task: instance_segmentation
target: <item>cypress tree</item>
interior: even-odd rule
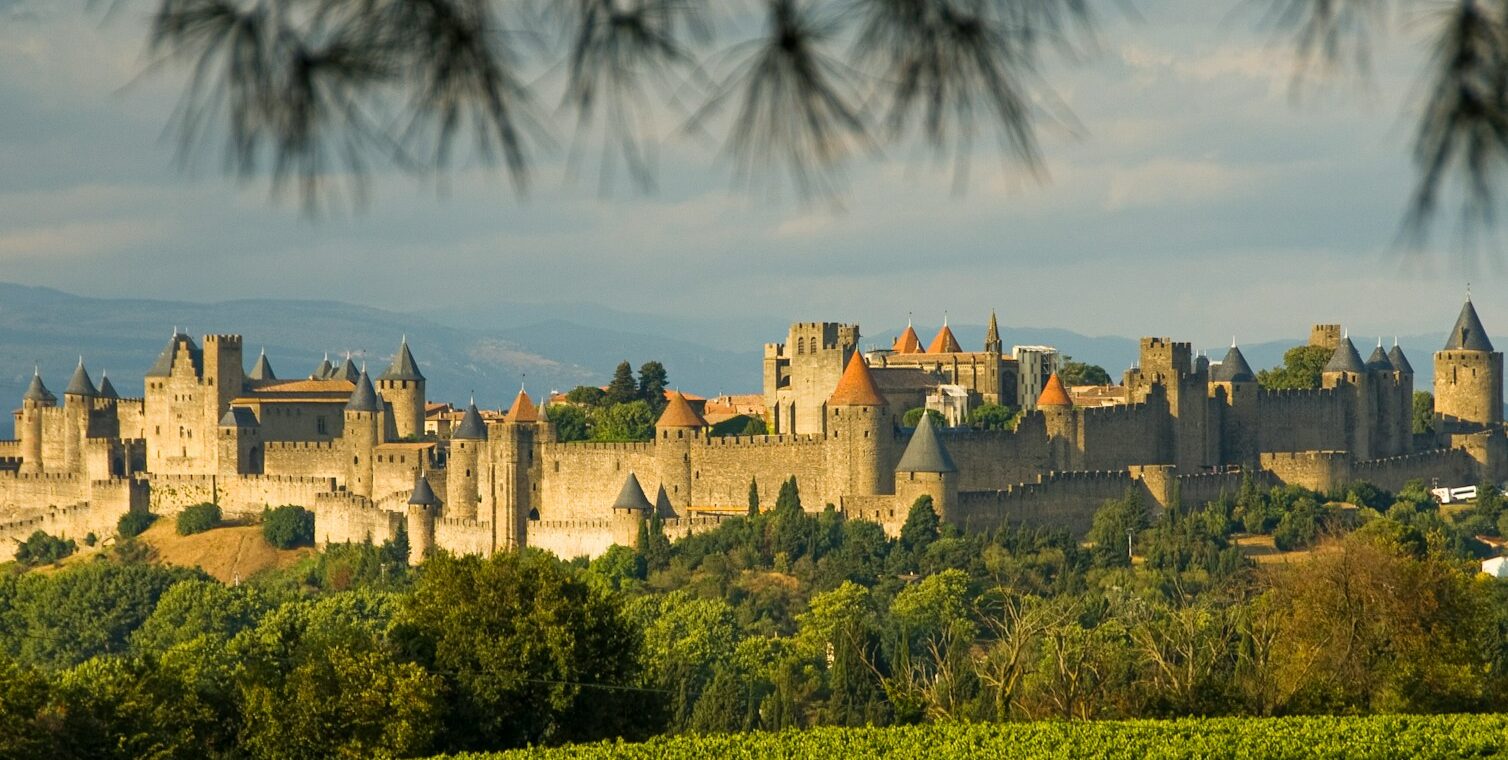
[[[748,493],[748,515],[752,517],[758,514],[760,510],[759,493],[756,479],[751,477]]]
[[[636,400],[639,396],[639,389],[631,367],[628,361],[623,361],[616,367],[613,378],[606,389],[606,400],[610,403],[619,404],[626,403]]]

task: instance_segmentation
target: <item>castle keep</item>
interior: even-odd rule
[[[0,441],[0,558],[37,529],[76,538],[112,535],[120,515],[132,510],[167,514],[210,500],[229,515],[258,513],[268,506],[298,503],[314,511],[319,542],[385,541],[406,530],[415,562],[434,549],[483,554],[531,545],[567,556],[600,554],[614,543],[633,544],[644,521],[657,514],[672,537],[703,530],[746,510],[750,481],[758,483],[762,509],[772,508],[778,484],[795,476],[808,510],[830,505],[849,518],[874,520],[896,532],[916,498],[931,495],[943,520],[974,530],[1021,522],[1085,530],[1100,503],[1135,488],[1158,505],[1201,502],[1235,489],[1243,477],[1329,490],[1359,479],[1392,489],[1417,476],[1457,485],[1508,477],[1502,409],[1503,362],[1468,300],[1435,362],[1435,435],[1411,432],[1414,371],[1401,349],[1377,346],[1366,359],[1336,326],[1317,326],[1310,342],[1331,351],[1320,389],[1291,391],[1264,390],[1236,345],[1216,365],[1192,354],[1189,344],[1162,338],[1142,338],[1138,363],[1123,376],[1124,404],[1077,408],[1057,375],[1022,378],[1021,365],[1005,353],[994,319],[983,351],[965,352],[946,326],[926,349],[910,327],[893,348],[865,360],[855,324],[793,324],[786,343],[765,346],[763,381],[771,435],[717,437],[686,397],[673,393],[650,441],[625,443],[559,442],[546,409],[521,390],[504,416],[487,418],[471,403],[445,439],[424,435],[426,380],[406,340],[375,379],[348,359],[338,367],[325,360],[308,379],[279,380],[265,354],[246,372],[240,335],[172,336],[145,378],[144,399],[120,398],[106,377],[96,385],[81,360],[59,400],[36,374],[15,413],[18,441]],[[914,430],[899,423],[929,387],[952,385],[976,401],[1029,407],[1014,430],[942,429],[925,416]]]

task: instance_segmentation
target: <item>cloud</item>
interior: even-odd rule
[[[139,220],[72,221],[54,225],[28,227],[0,232],[0,261],[14,262],[24,260],[57,262],[61,259],[77,263],[78,259],[104,256],[127,247],[165,240],[168,234],[167,225]]]
[[[1148,161],[1131,166],[1111,169],[1106,188],[1105,208],[1113,212],[1172,205],[1186,207],[1226,201],[1233,197],[1260,192],[1264,170],[1235,166],[1214,161],[1163,158]]]

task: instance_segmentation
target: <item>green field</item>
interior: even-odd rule
[[[884,728],[819,728],[804,731],[662,738],[639,744],[611,743],[455,756],[469,760],[630,758],[734,760],[744,758],[942,758],[1399,758],[1508,757],[1508,714],[1480,715],[1182,719],[1165,721],[1043,722],[996,724],[945,724]]]

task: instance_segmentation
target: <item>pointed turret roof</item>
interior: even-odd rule
[[[416,477],[415,486],[407,503],[411,505],[426,506],[436,506],[439,501],[428,481],[420,472]]]
[[[834,391],[828,401],[829,406],[882,406],[887,403],[861,354],[856,351],[852,356]]]
[[[1465,302],[1445,345],[1445,350],[1468,350],[1492,352],[1494,349],[1469,297]]]
[[[118,400],[120,396],[109,379],[105,372],[102,371],[101,379],[97,395],[101,398]]]
[[[262,349],[256,362],[247,377],[253,381],[269,381],[276,380],[277,378],[268,360],[264,349]]]
[[[321,362],[310,376],[311,380],[323,380],[330,379],[334,371],[333,365],[329,361],[328,353],[326,353]]]
[[[958,472],[958,468],[937,435],[930,414],[923,414],[896,468],[896,472],[914,472],[949,473]]]
[[[538,410],[525,390],[521,388],[513,403],[506,414],[504,419],[508,422],[517,424],[532,423],[539,421]]]
[[[1200,353],[1194,358],[1193,365],[1194,371],[1196,372],[1209,370],[1211,366],[1208,357],[1204,353]]]
[[[452,433],[452,439],[483,440],[488,438],[486,427],[473,400],[468,406],[459,425]]]
[[[198,369],[200,360],[198,347],[189,336],[176,330],[169,342],[146,373],[146,377],[167,377],[171,375],[173,363],[177,350],[181,346],[190,352],[190,358]]]
[[[1377,345],[1366,361],[1366,367],[1369,371],[1378,372],[1391,372],[1395,369],[1386,350],[1383,348],[1381,339],[1379,338]]]
[[[366,371],[362,370],[356,382],[355,388],[345,408],[347,411],[370,412],[378,412],[382,410],[382,405],[373,387]]]
[[[333,368],[328,379],[340,379],[349,381],[354,383],[359,376],[360,373],[348,352],[342,365],[338,368]]]
[[[987,350],[992,346],[996,346],[1001,343],[996,312],[992,309],[985,339],[985,345]]]
[[[98,395],[98,391],[89,376],[81,357],[74,373],[65,391],[65,395],[86,396],[92,397]]]
[[[1037,407],[1072,407],[1072,401],[1059,375],[1055,371],[1050,376],[1037,401]]]
[[[698,413],[681,392],[677,390],[670,397],[669,402],[661,416],[656,423],[656,427],[669,427],[700,428],[708,426],[706,420]]]
[[[635,474],[631,472],[627,477],[616,499],[612,505],[612,509],[640,510],[647,512],[654,508],[645,494]]]
[[[379,376],[378,380],[404,380],[421,381],[425,379],[419,370],[404,335],[388,369]]]
[[[957,353],[962,351],[961,347],[945,319],[943,325],[927,348],[927,353]]]
[[[895,353],[906,354],[922,353],[923,351],[919,337],[912,326],[908,321],[908,325],[905,329],[897,338],[893,344],[892,349]]]
[[[1256,380],[1255,375],[1238,346],[1233,344],[1220,364],[1212,369],[1212,380],[1220,382],[1252,382]]]
[[[537,414],[538,422],[543,423],[547,423],[551,422],[550,418],[547,412],[548,401],[550,397],[550,394],[545,394],[545,400],[537,406]]]
[[[1395,369],[1405,374],[1410,375],[1415,374],[1411,365],[1395,338],[1394,344],[1389,353],[1389,358]]]
[[[1361,373],[1365,372],[1366,368],[1353,342],[1347,337],[1343,337],[1332,356],[1324,368],[1323,372],[1342,372]]]
[[[55,402],[56,398],[45,386],[40,375],[39,370],[36,370],[32,379],[27,389],[23,395],[23,400],[27,401],[44,402]]]

